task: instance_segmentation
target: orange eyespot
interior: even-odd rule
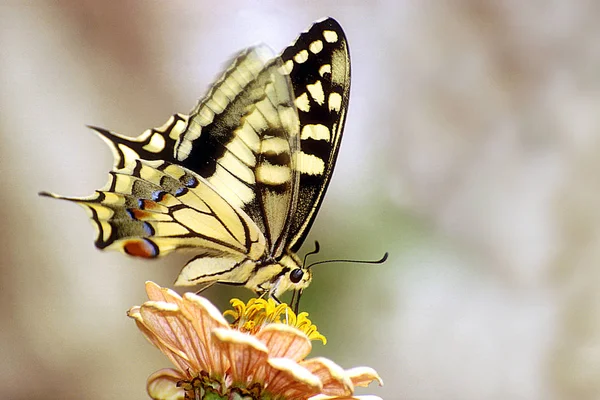
[[[145,258],[153,258],[158,256],[158,247],[154,243],[149,240],[145,239],[141,239],[139,240],[130,240],[125,243],[123,247],[126,254],[133,256]]]
[[[149,219],[153,218],[153,214],[150,212],[144,210],[138,209],[130,209],[128,210],[127,210],[131,218],[136,220],[140,220]]]

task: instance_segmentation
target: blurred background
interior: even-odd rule
[[[2,189],[0,277],[0,398],[5,399],[144,399],[146,376],[170,363],[144,339],[124,312],[145,300],[145,279],[170,287],[188,254],[149,262],[94,249],[94,232],[84,211],[72,204],[37,197],[37,191],[48,190],[67,195],[87,195],[105,184],[112,160],[109,150],[85,125],[96,125],[134,136],[148,128],[162,125],[172,113],[189,111],[238,50],[262,41],[279,51],[317,19],[333,15],[347,31],[352,59],[352,92],[344,139],[332,183],[304,251],[318,238],[323,248],[318,258],[377,258],[389,250],[391,259],[383,266],[333,264],[315,268],[313,285],[305,292],[303,306],[330,341],[325,347],[316,342],[312,354],[326,356],[347,368],[365,364],[378,370],[386,385],[359,391],[391,399],[427,400],[526,399],[600,399],[600,57],[600,3],[593,1],[401,1],[217,1],[3,1],[0,7],[0,185]],[[232,295],[249,298],[250,291],[219,287],[204,292],[222,309]]]

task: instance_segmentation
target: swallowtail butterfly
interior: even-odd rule
[[[175,114],[161,127],[147,130],[135,139],[100,128],[92,127],[110,147],[114,156],[114,165],[106,186],[89,197],[67,197],[44,192],[39,194],[76,202],[88,211],[97,231],[96,246],[101,249],[116,249],[133,256],[152,258],[164,255],[178,249],[192,249],[197,254],[180,272],[176,285],[224,283],[244,286],[260,294],[266,293],[275,297],[292,289],[296,298],[311,281],[311,271],[305,268],[297,254],[314,221],[331,178],[339,148],[347,110],[350,85],[350,64],[348,46],[343,30],[334,19],[329,18],[315,23],[277,57],[264,44],[248,48],[240,53],[189,115]]]

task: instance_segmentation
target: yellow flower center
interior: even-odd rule
[[[308,317],[309,313],[303,312],[296,315],[288,305],[284,303],[277,304],[272,298],[267,299],[259,298],[252,298],[246,303],[238,299],[232,299],[230,302],[234,310],[228,310],[223,313],[224,316],[231,316],[235,320],[231,323],[231,327],[243,332],[255,333],[267,324],[276,323],[282,323],[297,328],[306,334],[310,340],[320,340],[326,345],[326,338],[318,332],[317,328]]]

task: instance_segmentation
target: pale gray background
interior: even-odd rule
[[[534,399],[600,399],[600,76],[600,5],[594,1],[328,1],[302,2],[212,1],[4,1],[0,5],[0,184],[3,202],[1,220],[0,398],[7,399],[144,399],[146,377],[169,362],[144,340],[124,311],[144,300],[143,283],[147,278],[169,286],[187,257],[175,256],[152,263],[94,250],[93,231],[84,212],[74,205],[36,197],[39,189],[84,196],[105,184],[111,163],[110,151],[83,125],[94,124],[132,135],[165,122],[174,112],[188,112],[236,51],[262,40],[279,51],[317,19],[331,14],[340,21],[349,39],[353,70],[350,109],[336,172],[310,240],[320,239],[323,257],[375,258],[388,249],[391,259],[383,266],[332,265],[315,268],[315,281],[306,293],[304,305],[330,342],[326,347],[316,343],[314,353],[332,358],[343,366],[370,365],[379,371],[387,385],[363,391],[391,399],[429,400]],[[206,292],[221,308],[232,294],[248,298],[249,292],[222,288]]]

